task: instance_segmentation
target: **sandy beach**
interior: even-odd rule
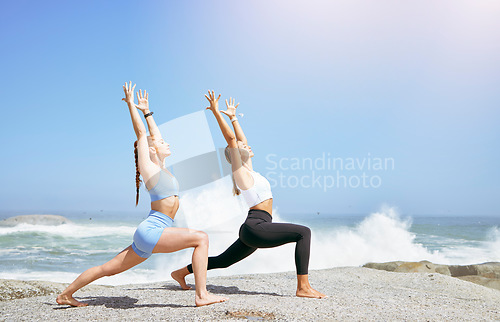
[[[311,271],[310,280],[313,287],[328,295],[328,299],[317,299],[299,298],[295,296],[296,279],[293,272],[269,274],[259,274],[209,278],[207,287],[211,292],[229,297],[229,302],[202,307],[194,307],[194,290],[182,291],[174,281],[159,283],[110,286],[91,285],[74,294],[77,299],[89,303],[89,307],[79,308],[57,305],[54,298],[57,292],[64,288],[64,284],[45,282],[29,282],[1,280],[0,316],[2,321],[51,320],[66,321],[101,320],[147,320],[188,321],[241,320],[324,321],[355,321],[364,320],[377,321],[400,320],[429,321],[489,321],[500,320],[500,291],[436,273],[396,273],[358,267],[346,267]],[[193,279],[188,279],[188,283],[193,284]]]

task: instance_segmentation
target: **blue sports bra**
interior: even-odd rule
[[[148,191],[151,197],[151,201],[155,201],[163,199],[172,196],[179,196],[179,185],[177,180],[174,176],[163,170],[160,170],[159,178],[157,184],[152,188]]]

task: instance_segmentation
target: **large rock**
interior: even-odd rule
[[[444,275],[451,276],[451,273],[448,265],[434,264],[435,265],[435,269],[436,273],[438,273]]]
[[[449,267],[451,274],[451,276],[456,277],[476,275],[488,278],[495,278],[500,279],[500,263],[496,262],[491,262],[487,263],[471,265],[450,265]]]
[[[433,264],[427,261],[423,261],[419,263],[407,264],[411,262],[396,261],[392,261],[394,262],[376,263],[371,262],[364,265],[362,267],[394,272],[401,264],[407,263],[400,270],[400,272],[407,271],[409,272],[411,267],[422,266],[422,263],[432,264],[434,266],[435,272],[445,275],[451,276],[450,270],[447,265]],[[423,269],[422,267],[421,271],[426,272],[430,269]]]
[[[406,262],[398,266],[394,271],[397,272],[408,273],[412,272],[425,273],[432,273],[436,272],[434,264],[428,261],[423,261],[419,262]]]
[[[457,277],[457,278],[487,287],[495,289],[500,290],[500,279],[489,278],[475,275],[470,275],[472,276],[463,276]]]
[[[409,273],[415,272],[420,273],[437,273],[455,277],[484,286],[500,290],[500,262],[493,262],[471,265],[446,265],[434,264],[428,261],[414,262],[404,262],[394,261],[396,262],[376,263],[366,263],[363,267],[396,272]]]
[[[15,226],[20,224],[45,225],[57,225],[66,224],[71,222],[70,220],[62,216],[54,215],[24,215],[18,216],[8,218],[0,221],[0,226]]]
[[[401,261],[393,261],[395,262],[376,263],[368,263],[364,265],[363,266],[363,267],[375,269],[388,271],[392,272],[393,271],[399,266],[405,262]]]

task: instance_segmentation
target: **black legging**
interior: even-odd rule
[[[304,275],[308,274],[308,268],[310,252],[310,248],[311,232],[309,228],[304,226],[285,223],[272,223],[272,217],[267,211],[251,209],[246,220],[241,226],[239,232],[239,238],[225,251],[221,254],[215,257],[209,257],[207,269],[222,268],[226,268],[250,255],[258,248],[271,248],[292,242],[296,242],[295,255],[295,260],[296,270],[298,275]],[[187,268],[190,273],[194,272],[190,263]]]

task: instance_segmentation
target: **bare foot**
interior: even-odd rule
[[[298,289],[296,292],[296,296],[300,297],[317,298],[327,298],[328,296],[317,291],[310,287],[308,288],[302,289]]]
[[[69,305],[77,307],[83,307],[88,306],[88,303],[83,303],[76,300],[71,296],[63,295],[62,294],[58,296],[56,300],[57,303],[63,305]]]
[[[185,276],[188,275],[183,272],[188,270],[184,268],[181,268],[181,269],[174,271],[171,273],[171,277],[180,284],[180,285],[183,290],[187,290],[192,289],[191,287],[186,284],[185,280]]]
[[[196,294],[195,303],[197,307],[211,304],[224,302],[228,300],[228,298],[215,295],[207,292],[202,298],[197,295]]]
[[[318,292],[318,291],[313,289],[313,292],[317,294],[319,297],[320,298],[328,298],[328,296],[322,293]]]

